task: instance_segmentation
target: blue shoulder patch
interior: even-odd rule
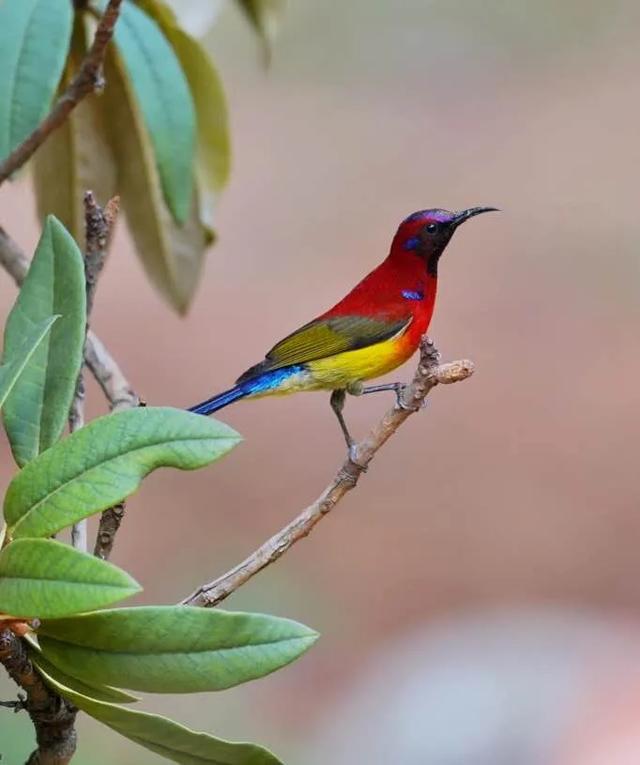
[[[403,247],[406,250],[413,250],[417,248],[420,243],[420,239],[415,236],[409,238],[404,242]]]
[[[418,301],[424,299],[424,292],[416,290],[403,290],[401,294],[405,299],[410,300]]]

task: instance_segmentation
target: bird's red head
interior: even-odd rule
[[[470,218],[482,213],[498,210],[492,207],[475,207],[457,212],[453,212],[441,209],[430,209],[416,212],[407,217],[400,225],[392,243],[390,256],[394,258],[405,258],[412,255],[421,258],[425,263],[428,273],[435,277],[437,273],[438,261],[457,227]]]

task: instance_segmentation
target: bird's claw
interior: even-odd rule
[[[400,409],[411,412],[417,412],[426,408],[427,404],[426,398],[422,400],[418,406],[407,404],[404,398],[404,394],[408,386],[404,385],[396,389],[396,406]]]

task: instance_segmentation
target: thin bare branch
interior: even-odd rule
[[[103,511],[100,518],[99,527],[94,547],[94,555],[99,558],[107,561],[110,556],[115,542],[115,538],[125,515],[125,503],[122,502]]]
[[[117,363],[99,337],[89,330],[87,337],[87,344],[85,348],[85,359],[87,366],[100,386],[113,412],[133,407],[140,405],[140,400]]]
[[[89,94],[104,87],[104,81],[102,75],[102,66],[107,46],[111,39],[119,14],[122,0],[109,0],[108,5],[98,24],[93,42],[87,53],[79,70],[65,91],[58,99],[49,113],[40,124],[0,165],[0,185],[28,161],[38,148],[54,130],[61,126],[74,108]]]
[[[264,568],[277,560],[297,542],[307,536],[319,521],[329,513],[349,491],[356,486],[362,473],[366,470],[377,452],[408,418],[421,408],[427,395],[437,384],[448,384],[464,380],[471,376],[474,370],[473,362],[465,360],[439,364],[439,355],[432,342],[426,337],[422,341],[419,365],[412,382],[403,389],[399,403],[389,410],[356,447],[354,459],[347,458],[338,471],[330,484],[316,500],[306,508],[291,522],[263,544],[247,558],[222,576],[211,582],[203,585],[181,602],[186,605],[205,607],[216,606]]]
[[[108,201],[104,208],[99,205],[94,196],[92,191],[86,191],[84,199],[86,236],[85,265],[87,307],[87,321],[89,325],[93,305],[97,281],[105,264],[119,209],[120,201],[118,196],[114,197]]]
[[[13,279],[19,287],[22,283],[27,273],[30,263],[29,259],[18,245],[8,234],[2,226],[0,226],[0,264],[4,269]]]
[[[0,624],[0,661],[5,667],[10,677],[25,691],[26,697],[19,697],[15,710],[26,709],[35,728],[38,748],[29,757],[26,765],[67,765],[73,757],[76,747],[75,721],[77,710],[73,705],[47,687],[29,659],[25,643],[8,626]]]
[[[97,202],[92,191],[86,190],[84,197],[86,242],[84,256],[86,304],[86,327],[88,332],[98,278],[103,269],[108,254],[108,250],[119,208],[119,197],[109,200],[104,210]],[[83,362],[78,376],[74,398],[69,412],[69,430],[73,433],[84,425],[84,408],[86,392]],[[83,519],[72,526],[71,535],[72,547],[86,552],[88,548],[87,536],[88,520]],[[87,338],[85,334],[85,356],[86,352]]]

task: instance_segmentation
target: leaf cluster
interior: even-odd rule
[[[76,242],[84,239],[85,213],[81,202],[88,188],[103,202],[118,194],[138,255],[151,282],[175,310],[185,312],[194,296],[207,246],[215,239],[211,221],[218,197],[229,178],[230,140],[224,90],[213,61],[198,40],[183,30],[165,0],[124,0],[103,67],[105,86],[83,99],[33,156],[32,169],[42,234],[20,293],[6,321],[0,369],[0,407],[3,423],[18,470],[5,492],[0,540],[0,628],[22,621],[32,663],[52,690],[120,734],[167,759],[180,763],[230,765],[278,765],[277,757],[257,745],[225,741],[128,706],[139,701],[129,690],[159,693],[218,691],[264,676],[295,660],[317,640],[316,632],[291,620],[260,614],[223,612],[176,605],[107,608],[141,591],[141,587],[125,570],[53,538],[69,527],[119,503],[136,491],[149,473],[164,466],[193,471],[217,461],[241,440],[237,433],[220,422],[167,407],[138,408],[101,417],[68,435],[64,433],[82,369],[87,326],[86,267]],[[11,154],[38,126],[56,97],[61,99],[83,63],[106,0],[0,0],[0,161]],[[268,52],[284,0],[236,0]]]
[[[90,188],[103,203],[118,192],[135,248],[149,280],[174,309],[183,313],[189,308],[201,274],[206,250],[214,240],[213,219],[218,197],[229,179],[231,153],[226,98],[215,64],[200,42],[181,28],[170,6],[163,0],[123,0],[112,44],[108,48],[104,71],[105,88],[85,98],[36,153],[32,165],[38,210],[42,220],[54,213],[78,242],[84,235],[83,193]],[[79,69],[91,41],[95,20],[106,7],[106,0],[75,3],[70,0],[3,0],[0,4],[0,160],[9,155],[38,125],[56,96],[61,96]],[[236,0],[268,51],[284,0]]]
[[[164,466],[193,471],[217,461],[239,442],[239,434],[220,422],[172,408],[145,407],[103,416],[65,437],[65,425],[82,364],[86,322],[84,262],[75,241],[56,217],[48,216],[27,276],[6,323],[0,371],[0,406],[8,439],[19,469],[7,488],[3,503],[4,527],[0,536],[0,625],[21,620],[34,628],[28,637],[31,659],[47,684],[83,711],[140,745],[174,762],[237,765],[278,765],[278,758],[257,745],[230,742],[190,730],[164,717],[134,710],[125,705],[138,701],[128,690],[162,693],[187,693],[222,690],[266,675],[297,659],[317,640],[316,632],[291,620],[260,614],[223,612],[176,605],[106,608],[141,591],[141,586],[124,570],[51,537],[79,521],[100,512],[131,495],[150,472]]]

